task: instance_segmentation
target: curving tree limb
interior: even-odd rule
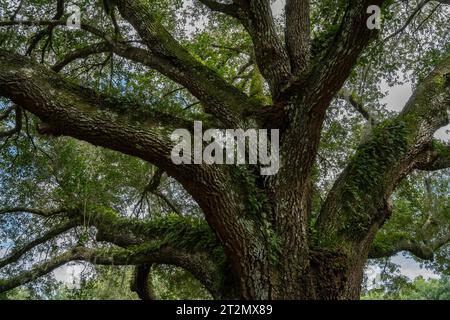
[[[220,278],[217,277],[217,271],[214,265],[208,263],[204,256],[185,253],[183,251],[166,246],[159,247],[145,246],[136,247],[131,250],[118,248],[102,249],[95,249],[83,247],[76,247],[49,260],[38,265],[11,278],[4,280],[0,280],[0,292],[4,292],[34,280],[72,261],[85,261],[100,265],[130,265],[150,263],[167,264],[173,264],[182,267],[189,271],[200,280],[211,293],[217,294],[220,284]]]

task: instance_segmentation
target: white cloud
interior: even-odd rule
[[[81,273],[83,271],[84,267],[82,264],[78,263],[75,264],[65,265],[58,268],[53,271],[53,274],[56,280],[61,282],[69,286],[70,287],[79,287],[80,285]]]
[[[400,270],[402,274],[412,279],[417,278],[415,277],[421,276],[426,279],[433,278],[439,278],[440,276],[432,270],[422,267],[416,262],[412,259],[401,254],[398,254],[391,259],[392,262],[397,264],[401,266]]]

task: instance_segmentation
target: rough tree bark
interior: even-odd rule
[[[414,170],[439,170],[450,166],[449,149],[433,142],[434,131],[447,124],[450,104],[450,58],[445,59],[423,82],[398,116],[375,126],[369,137],[358,149],[326,198],[316,224],[311,224],[312,170],[315,161],[326,111],[333,98],[337,96],[361,53],[378,34],[366,27],[368,5],[385,5],[383,0],[349,1],[336,30],[320,43],[320,51],[313,53],[314,41],[310,36],[309,0],[287,0],[285,42],[277,33],[268,0],[240,0],[228,5],[211,0],[199,0],[212,10],[235,17],[245,28],[253,40],[256,62],[271,91],[273,102],[272,106],[263,106],[228,83],[197,60],[166,31],[152,13],[150,1],[138,0],[115,1],[122,18],[131,24],[147,48],[133,47],[87,25],[83,29],[101,38],[101,43],[70,53],[51,70],[17,54],[0,51],[0,95],[42,119],[41,134],[66,135],[143,159],[160,168],[179,181],[198,203],[204,213],[205,221],[197,225],[187,218],[180,217],[175,221],[157,221],[146,223],[129,220],[99,208],[91,208],[92,224],[98,231],[97,238],[117,245],[117,249],[99,252],[88,248],[76,248],[12,279],[0,281],[0,292],[30,281],[69,261],[84,260],[102,264],[128,264],[141,266],[138,279],[148,279],[145,272],[150,264],[167,263],[183,267],[195,275],[216,298],[271,299],[359,299],[364,265],[368,257],[386,254],[371,247],[376,232],[391,214],[390,197],[399,182]],[[175,166],[170,159],[171,143],[169,138],[172,128],[192,126],[187,120],[144,110],[146,106],[125,102],[70,83],[55,72],[77,59],[109,50],[122,57],[156,70],[182,85],[200,100],[205,112],[213,116],[211,127],[245,128],[256,122],[260,128],[281,128],[281,167],[278,175],[265,179],[252,167],[192,165]],[[0,213],[28,212],[45,216],[56,215],[63,219],[61,225],[23,248],[19,248],[1,264],[17,260],[25,251],[81,223],[79,209],[64,208],[54,213],[27,208],[5,208]],[[411,243],[399,243],[396,249],[422,252]],[[39,23],[54,26],[65,22],[54,20]],[[145,295],[146,285],[135,285]],[[12,20],[0,24],[9,26],[18,23]],[[175,243],[173,234],[180,238]]]

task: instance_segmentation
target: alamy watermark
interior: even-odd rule
[[[371,30],[376,29],[380,29],[381,27],[381,8],[377,5],[370,5],[367,9],[367,14],[371,14],[367,20],[366,22],[367,28]]]
[[[75,5],[70,5],[67,9],[67,11],[70,15],[67,20],[66,22],[66,26],[70,29],[81,29],[81,10],[79,6]]]
[[[218,164],[239,165],[244,164],[259,165],[261,175],[275,175],[278,171],[280,166],[279,151],[279,129],[249,129],[244,131],[243,129],[209,129],[203,132],[203,126],[201,121],[195,121],[193,135],[188,129],[177,129],[171,135],[171,140],[177,143],[173,148],[171,154],[172,162],[177,165],[186,164],[194,164],[198,165],[203,164]]]
[[[372,30],[381,28],[381,8],[377,5],[369,5],[367,9],[366,13],[370,15],[366,21],[366,25],[368,29]],[[67,9],[67,13],[71,15],[67,18],[66,26],[70,29],[81,29],[81,10],[79,6],[75,5],[70,5]],[[450,0],[440,0],[440,2],[446,3],[450,3]]]

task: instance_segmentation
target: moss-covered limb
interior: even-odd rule
[[[72,219],[75,215],[80,221],[89,221],[89,224],[97,229],[97,241],[109,242],[124,248],[132,248],[130,247],[156,242],[160,245],[167,245],[191,253],[201,253],[219,265],[224,266],[226,259],[223,250],[216,236],[204,219],[199,217],[183,216],[174,214],[163,217],[154,218],[150,220],[143,220],[121,216],[111,209],[105,208],[90,208],[86,211],[82,210],[77,211],[72,214]]]
[[[423,260],[433,260],[435,253],[444,246],[450,243],[450,235],[445,235],[436,238],[431,235],[425,239],[421,240],[413,239],[409,239],[402,237],[398,237],[389,241],[385,241],[385,239],[380,239],[376,238],[369,252],[369,258],[377,258],[390,257],[402,251],[406,251]]]
[[[67,219],[33,242],[14,252],[14,256],[23,251],[20,255],[37,245],[53,238],[75,226],[88,224],[98,229],[97,240],[104,241],[123,247],[127,247],[157,241],[161,244],[170,245],[175,248],[183,249],[189,252],[202,252],[211,254],[212,259],[222,264],[225,258],[219,243],[215,235],[204,219],[199,217],[182,216],[175,214],[164,217],[160,217],[149,220],[141,220],[122,216],[113,210],[102,207],[76,208],[63,208],[52,210],[45,210],[33,208],[0,208],[0,214],[15,213],[30,213],[47,218],[56,216]]]
[[[425,150],[418,161],[417,165],[417,169],[425,171],[435,171],[450,168],[450,146],[443,143],[435,140],[431,145],[429,149]]]
[[[198,217],[182,216],[175,214],[169,215],[165,217],[152,218],[151,220],[142,220],[120,216],[115,212],[109,209],[99,208],[93,208],[85,213],[79,213],[79,215],[84,215],[89,222],[98,230],[97,240],[110,242],[123,247],[128,247],[154,241],[191,252],[215,252],[220,255],[216,258],[223,258],[220,253],[220,245],[215,235],[203,218]]]
[[[130,99],[119,98],[84,87],[75,84],[67,80],[62,76],[55,73],[39,64],[35,63],[30,59],[13,53],[2,51],[0,54],[0,61],[2,69],[2,74],[1,79],[8,82],[8,86],[4,85],[2,95],[13,100],[15,99],[14,92],[21,89],[14,86],[14,82],[22,80],[26,81],[25,85],[34,85],[36,90],[47,90],[46,95],[41,97],[45,102],[54,104],[72,102],[71,104],[85,111],[101,113],[101,112],[112,113],[108,116],[114,117],[116,121],[129,122],[151,128],[165,127],[169,129],[180,128],[189,128],[193,125],[188,121],[160,111],[152,110],[152,106],[144,105],[140,102]],[[93,51],[105,49],[106,44],[101,44],[83,49]],[[21,92],[24,96],[35,93],[25,91]],[[35,111],[24,106],[24,108],[32,112]],[[128,52],[127,49],[121,47],[120,51],[124,50]]]
[[[0,280],[0,292],[4,292],[37,279],[42,276],[71,261],[84,261],[102,265],[136,265],[148,263],[165,264],[172,264],[184,268],[190,272],[209,290],[215,295],[218,295],[222,283],[221,274],[214,263],[212,263],[205,255],[187,253],[181,250],[157,243],[152,243],[143,245],[131,247],[127,249],[114,247],[114,248],[95,249],[82,247],[76,247],[47,261],[35,266],[31,269],[5,280]]]
[[[255,173],[255,169],[250,166],[241,165],[243,166],[237,166],[231,169],[231,173],[234,181],[238,182],[240,196],[245,207],[244,214],[242,220],[246,219],[248,227],[252,229],[255,240],[266,248],[269,260],[269,263],[276,265],[279,261],[280,251],[280,240],[273,225],[274,219],[269,198],[267,191],[261,187],[262,183],[260,175]]]
[[[359,240],[363,239],[374,223],[382,218],[388,199],[385,195],[390,193],[396,180],[394,176],[401,172],[400,164],[408,152],[410,132],[405,122],[399,119],[383,122],[374,129],[370,140],[358,148],[355,154],[344,171],[336,182],[325,202],[318,220],[318,231],[327,236]]]
[[[104,241],[121,246],[107,249],[98,249],[78,248],[54,258],[16,277],[0,282],[0,292],[5,291],[38,278],[47,273],[70,261],[81,260],[91,262],[95,264],[116,265],[138,265],[146,263],[158,263],[171,264],[184,268],[190,272],[206,285],[214,296],[219,296],[220,288],[222,284],[221,272],[225,266],[226,260],[224,253],[215,236],[204,220],[199,218],[174,215],[163,218],[158,218],[146,221],[124,217],[109,209],[97,208],[45,211],[36,209],[16,208],[5,208],[1,212],[29,212],[45,217],[52,217],[57,214],[66,220],[48,231],[40,237],[15,250],[0,262],[0,268],[15,262],[25,253],[37,246],[56,237],[72,228],[87,222],[98,230],[97,240]]]
[[[24,245],[18,248],[13,249],[11,253],[6,257],[0,260],[0,269],[19,260],[23,255],[37,246],[46,242],[60,235],[77,226],[78,222],[75,220],[69,220],[59,224],[52,228],[41,236],[40,236]]]
[[[314,102],[310,107],[320,112],[327,108],[333,98],[341,88],[347,78],[360,55],[367,46],[378,34],[377,30],[370,30],[367,26],[367,18],[368,20],[367,8],[371,5],[377,5],[381,7],[390,1],[382,0],[354,0],[347,3],[342,2],[342,8],[338,8],[344,12],[339,25],[327,35],[324,45],[320,45],[321,49],[312,60],[307,85],[312,87],[309,91],[312,97],[308,100]],[[297,85],[294,83],[292,87],[294,89]]]
[[[363,118],[367,120],[370,124],[374,124],[376,120],[374,116],[367,110],[361,98],[357,96],[355,92],[350,92],[349,90],[342,88],[337,95],[337,98],[344,100],[350,104],[358,113],[360,113]]]
[[[322,234],[324,243],[335,242],[339,239],[346,239],[356,244],[365,239],[372,227],[383,223],[390,213],[389,197],[399,182],[415,168],[424,162],[424,152],[430,149],[435,131],[448,122],[447,111],[450,105],[450,57],[448,57],[421,83],[401,113],[396,118],[383,122],[374,128],[368,140],[358,148],[356,152],[328,195],[318,220],[318,230]],[[440,154],[445,156],[447,148],[441,148]]]
[[[425,120],[430,121],[437,120],[441,120],[441,123],[436,123],[442,126],[446,124],[442,122],[448,121],[447,111],[450,110],[450,54],[436,67],[416,89],[411,97],[403,109],[402,114],[416,115],[416,123]],[[435,124],[434,121],[430,124]]]
[[[0,292],[5,292],[14,288],[32,281],[42,276],[71,261],[75,260],[75,255],[73,251],[70,251],[54,258],[50,261],[41,264],[35,267],[28,271],[25,271],[16,276],[14,276],[8,279],[0,279]]]
[[[118,8],[123,18],[129,22],[136,30],[150,51],[163,63],[155,65],[155,69],[168,77],[184,86],[205,105],[208,112],[212,114],[224,124],[233,128],[244,127],[240,117],[240,113],[242,110],[255,105],[255,101],[251,100],[243,93],[228,83],[213,71],[205,66],[195,58],[165,29],[152,12],[151,2],[141,0],[137,1],[133,0],[125,0],[121,1],[117,1]]]

